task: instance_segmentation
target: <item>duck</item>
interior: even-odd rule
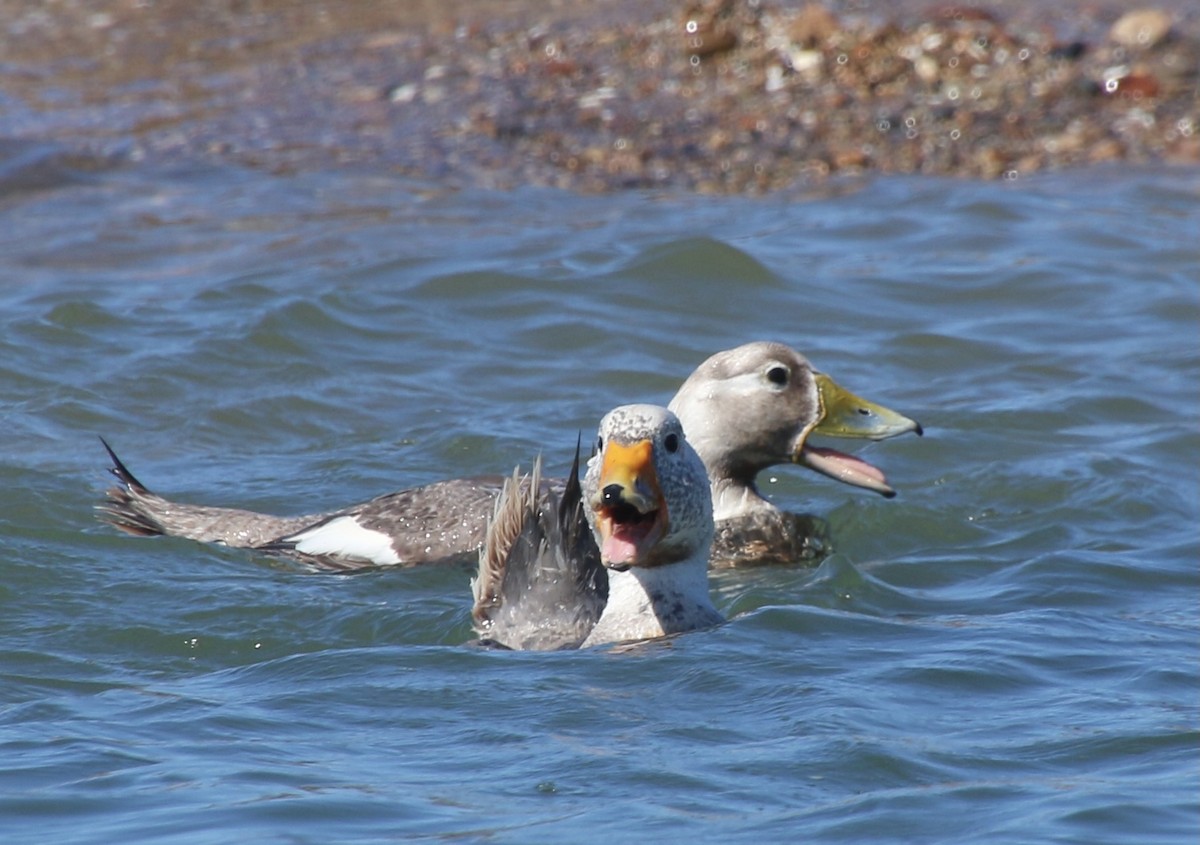
[[[808,442],[811,435],[878,440],[924,431],[917,421],[853,394],[812,366],[806,357],[783,342],[757,341],[711,355],[686,379],[667,407],[681,422],[710,477],[716,531],[711,558],[713,567],[811,560],[826,553],[829,545],[820,518],[779,509],[761,494],[754,480],[764,469],[794,463],[849,485],[888,497],[896,495],[882,471],[858,457]],[[142,484],[101,437],[111,462],[110,472],[118,481],[98,507],[100,518],[119,530],[138,536],[168,535],[284,556],[319,570],[348,572],[366,568],[443,564],[473,560],[483,545],[495,504],[509,480],[499,475],[441,481],[388,494],[336,511],[286,517],[233,508],[192,505],[161,497]],[[552,489],[561,497],[565,486],[539,478],[539,490]]]
[[[561,498],[554,490],[539,492],[540,460],[527,480],[514,471],[497,499],[479,556],[478,575],[472,580],[474,625],[481,643],[518,650],[572,649],[651,640],[721,625],[725,617],[713,606],[708,589],[708,560],[714,533],[712,491],[704,462],[688,441],[681,420],[666,407],[636,403],[612,409],[601,421],[596,444],[582,486],[578,481],[579,448]]]
[[[784,343],[759,341],[711,355],[685,380],[667,407],[680,418],[711,479],[716,529],[712,559],[714,568],[750,563],[785,563],[818,559],[830,550],[824,524],[818,516],[782,510],[764,497],[755,483],[760,473],[774,466],[794,464],[849,485],[893,499],[896,494],[882,471],[859,457],[811,442],[811,436],[878,441],[909,433],[922,436],[925,430],[917,421],[853,393],[813,366],[804,355]]]

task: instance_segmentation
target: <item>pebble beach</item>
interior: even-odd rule
[[[995,180],[1106,162],[1200,164],[1200,14],[1186,3],[1140,8],[1115,3],[1059,5],[1048,11],[1005,2],[978,5],[743,2],[578,2],[308,3],[63,2],[36,5],[0,0],[3,19],[4,143],[26,149],[32,144],[80,167],[125,160],[229,163],[281,172],[342,166],[378,168],[447,186],[548,186],[588,192],[651,188],[718,193],[765,192],[851,173],[931,174]]]

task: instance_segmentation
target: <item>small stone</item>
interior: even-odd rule
[[[839,29],[838,21],[831,12],[819,3],[809,3],[798,14],[792,23],[789,34],[793,43],[810,48],[823,46]]]
[[[819,50],[796,49],[790,51],[788,55],[789,64],[794,72],[810,77],[819,77],[823,63],[823,55]]]
[[[1044,168],[1044,162],[1042,156],[1036,153],[1031,153],[1021,157],[1013,168],[1019,174],[1025,175],[1039,171]]]
[[[395,49],[404,45],[409,38],[401,31],[386,31],[378,33],[367,38],[363,43],[364,49],[371,50],[388,50]]]
[[[569,59],[550,59],[545,62],[543,66],[543,70],[547,75],[554,76],[572,76],[579,72],[579,65]]]
[[[702,31],[692,38],[690,50],[690,54],[701,56],[712,55],[716,53],[723,53],[736,47],[738,42],[738,37],[729,30],[725,29],[711,29],[713,30]]]
[[[1137,99],[1158,97],[1161,89],[1157,79],[1149,73],[1135,71],[1119,79],[1115,93],[1119,96]]]
[[[1078,132],[1072,131],[1067,131],[1062,133],[1046,136],[1042,141],[1042,146],[1049,154],[1068,154],[1077,153],[1083,148],[1084,140]]]
[[[412,102],[416,97],[419,92],[419,86],[415,83],[406,83],[395,86],[388,92],[387,97],[388,101],[394,104],[402,104]]]
[[[923,54],[914,60],[913,64],[915,73],[922,81],[932,84],[938,80],[940,73],[938,62],[929,55]]]
[[[860,170],[868,166],[870,162],[869,155],[860,147],[848,147],[835,150],[832,156],[832,163],[833,169],[838,171],[855,170]]]
[[[1120,142],[1114,139],[1103,139],[1095,144],[1088,153],[1088,161],[1092,163],[1098,163],[1120,159],[1123,155],[1124,149]]]
[[[993,148],[985,148],[975,153],[975,163],[979,173],[985,178],[998,178],[1004,171],[1007,166],[1007,160],[999,151]]]
[[[704,57],[727,51],[736,46],[738,37],[724,25],[689,21],[686,27],[686,39],[685,50],[690,55]]]
[[[1050,49],[1049,54],[1050,58],[1068,61],[1077,61],[1085,55],[1088,49],[1088,45],[1084,42],[1079,40],[1057,44]]]
[[[1168,36],[1172,24],[1170,16],[1162,10],[1150,8],[1129,11],[1115,22],[1110,31],[1110,40],[1119,45],[1131,48],[1137,47],[1146,48],[1153,47],[1160,43]]]
[[[773,93],[783,89],[785,86],[783,68],[776,64],[773,64],[767,67],[765,77],[765,90],[769,93]]]

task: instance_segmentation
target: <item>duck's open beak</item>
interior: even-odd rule
[[[895,496],[895,492],[888,484],[882,471],[859,458],[831,449],[807,445],[808,435],[813,433],[837,437],[882,440],[910,432],[922,435],[923,431],[919,423],[894,411],[863,399],[844,389],[826,375],[818,373],[815,377],[820,407],[819,419],[802,434],[793,461],[840,481],[877,492],[887,497]]]
[[[653,444],[647,439],[627,445],[610,440],[604,447],[598,489],[590,504],[596,514],[596,523],[600,537],[601,560],[606,566],[622,571],[644,562],[648,554],[667,532],[669,522],[667,505],[659,484],[654,466]]]

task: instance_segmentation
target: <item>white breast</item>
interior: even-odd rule
[[[707,560],[705,556],[670,565],[646,568],[636,567],[624,572],[609,571],[609,597],[600,619],[582,647],[614,642],[645,639],[710,627],[725,620],[713,606],[708,593]]]

